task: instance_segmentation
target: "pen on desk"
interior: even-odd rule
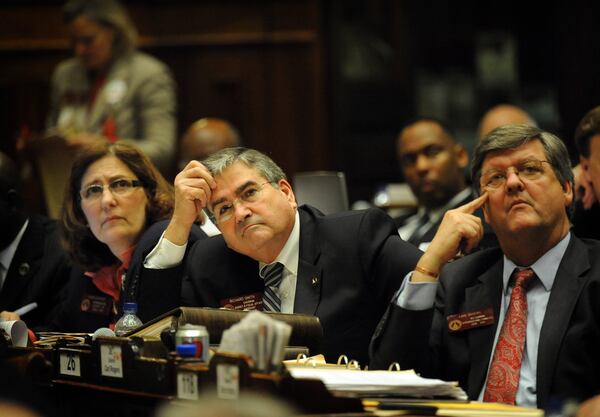
[[[37,307],[38,306],[37,302],[33,302],[31,303],[30,303],[21,307],[14,311],[14,313],[20,316],[21,316],[31,311]]]

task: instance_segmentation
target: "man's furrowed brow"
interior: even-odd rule
[[[235,192],[236,196],[241,194],[248,186],[255,185],[257,184],[257,182],[252,180],[248,180],[250,181],[247,181],[239,187],[237,188]]]
[[[241,194],[248,186],[255,185],[257,184],[257,182],[252,180],[248,180],[240,186],[235,190],[235,194],[236,196]],[[212,207],[214,207],[219,204],[224,202],[228,200],[224,197],[222,197],[218,199],[211,203]]]

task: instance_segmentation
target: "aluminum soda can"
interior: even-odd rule
[[[205,326],[201,325],[185,324],[178,328],[175,335],[175,345],[186,344],[196,344],[196,357],[207,363],[209,359],[209,334]]]

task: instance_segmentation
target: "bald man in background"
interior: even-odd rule
[[[508,104],[500,104],[493,107],[486,112],[480,121],[478,133],[479,141],[483,138],[490,132],[497,127],[510,124],[523,124],[531,126],[537,126],[537,124],[533,118],[526,112],[522,109],[516,106]]]
[[[241,140],[238,132],[234,126],[224,119],[214,118],[202,118],[191,124],[185,133],[180,143],[179,156],[179,162],[178,166],[180,170],[184,168],[190,160],[195,160],[200,161],[212,154],[222,149],[241,145]]]

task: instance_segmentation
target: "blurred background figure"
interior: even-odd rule
[[[509,124],[524,124],[532,126],[537,126],[536,121],[524,110],[516,106],[508,104],[500,104],[493,107],[486,112],[479,123],[478,136],[480,140],[497,127]]]
[[[240,136],[236,128],[226,120],[215,118],[202,118],[191,124],[183,136],[180,144],[179,155],[178,172],[183,169],[188,162],[192,160],[201,161],[210,155],[222,149],[229,147],[241,146],[241,141]]]
[[[51,317],[54,307],[59,303],[60,291],[68,279],[70,271],[68,257],[61,247],[56,221],[37,215],[29,215],[23,208],[22,187],[17,166],[6,154],[0,152],[0,319],[15,320],[21,318],[13,311],[30,303],[37,303],[37,307],[22,317],[31,326],[42,324]]]
[[[176,110],[175,85],[168,68],[158,60],[136,49],[137,33],[124,8],[115,0],[71,0],[64,5],[63,10],[75,56],[59,64],[52,77],[50,109],[47,122],[48,134],[64,137],[68,144],[77,148],[94,141],[132,141],[148,155],[161,172],[166,173],[171,166],[175,148],[176,134]]]
[[[472,190],[467,186],[465,170],[469,161],[469,157],[464,147],[458,143],[446,127],[440,121],[424,118],[410,123],[403,128],[397,139],[397,157],[404,177],[417,199],[417,207],[395,218],[399,233],[402,238],[419,247],[425,248],[432,239],[446,211],[464,204],[473,198]]]
[[[25,406],[12,402],[0,400],[0,415],[4,416],[19,417],[41,417],[41,416]]]
[[[0,363],[0,392],[0,416],[5,417],[53,417],[58,415],[54,402],[47,390],[30,381],[17,364],[5,358]]]
[[[575,234],[581,237],[600,239],[600,204],[598,203],[600,195],[600,105],[587,112],[577,126],[574,137],[578,152],[580,164],[574,168],[576,193],[577,197],[573,221]]]
[[[274,398],[265,393],[257,394],[249,392],[242,393],[239,399],[233,400],[227,400],[218,398],[214,392],[209,392],[201,395],[197,401],[177,404],[175,403],[168,404],[157,410],[156,417],[291,417],[299,414],[295,410],[286,403],[281,400]]]
[[[91,144],[81,150],[73,163],[63,206],[62,222],[65,247],[75,265],[59,312],[50,329],[61,331],[92,332],[101,327],[112,327],[119,317],[123,302],[136,302],[138,306],[137,316],[144,322],[179,305],[181,289],[181,275],[173,276],[165,281],[154,280],[144,275],[141,267],[145,257],[156,244],[167,223],[162,221],[171,217],[174,201],[173,188],[162,176],[143,152],[134,146],[123,142],[111,143],[104,141]],[[193,241],[206,235],[193,227],[189,239]]]

